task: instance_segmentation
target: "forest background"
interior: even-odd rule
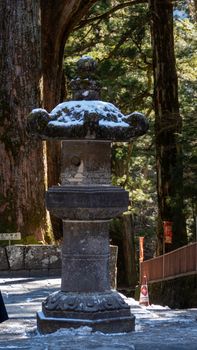
[[[197,214],[195,169],[196,163],[196,108],[195,104],[196,90],[196,31],[197,5],[196,1],[183,0],[179,1],[160,0],[143,1],[139,0],[126,2],[112,0],[92,1],[57,1],[55,6],[51,0],[46,2],[20,1],[16,9],[12,1],[1,1],[0,8],[3,20],[1,24],[1,116],[0,153],[1,157],[0,200],[0,232],[22,232],[22,243],[48,242],[61,240],[61,223],[52,217],[53,234],[44,205],[44,192],[46,187],[58,182],[60,144],[41,143],[30,139],[26,132],[26,120],[31,109],[41,106],[50,111],[59,101],[71,99],[70,82],[76,75],[76,61],[83,55],[90,55],[98,61],[98,76],[102,86],[102,100],[112,102],[125,114],[138,110],[147,116],[150,125],[148,134],[128,144],[114,144],[112,148],[112,161],[113,183],[122,186],[129,191],[130,205],[127,213],[113,222],[111,226],[111,243],[119,245],[119,256],[120,282],[132,284],[131,277],[137,278],[136,267],[138,244],[138,236],[145,236],[145,258],[162,253],[163,229],[162,220],[172,220],[174,225],[174,236],[172,245],[165,248],[169,250],[196,240],[196,218]],[[168,111],[159,115],[157,93],[163,94],[166,106],[167,95],[169,98]],[[176,91],[176,81],[178,77],[178,89],[176,98],[170,98],[166,92],[173,86]],[[163,63],[166,70],[157,77],[157,73]],[[162,40],[162,35],[166,35],[170,41]],[[162,49],[158,58],[155,52]],[[165,159],[161,159],[166,147]],[[176,120],[176,129],[171,127]]]

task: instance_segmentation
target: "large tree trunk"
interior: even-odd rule
[[[46,229],[46,212],[44,202],[44,194],[45,190],[44,177],[44,166],[45,162],[43,150],[42,142],[31,140],[26,133],[26,120],[29,113],[34,107],[40,105],[41,58],[40,48],[41,46],[40,10],[38,1],[26,0],[21,0],[16,2],[12,0],[0,0],[0,53],[1,57],[0,66],[0,79],[1,83],[0,88],[0,142],[0,232],[13,232],[20,231],[23,236],[34,234],[38,239],[43,239],[44,233]]]
[[[0,91],[1,110],[0,140],[0,232],[22,231],[23,236],[35,234],[37,238],[42,239],[47,224],[44,200],[45,184],[45,158],[42,142],[31,140],[26,134],[26,117],[32,109],[41,105],[50,111],[61,99],[62,64],[65,41],[73,27],[96,0],[55,0],[44,1],[21,0],[17,2],[10,0],[0,0],[0,52],[1,56],[0,69],[1,86]],[[60,145],[48,144],[48,163],[49,185],[58,183]]]
[[[162,253],[163,232],[162,223],[165,219],[173,222],[173,243],[166,245],[166,250],[169,251],[187,243],[185,224],[183,212],[183,196],[182,191],[183,185],[182,162],[182,151],[178,136],[181,132],[182,128],[182,120],[179,112],[178,91],[178,87],[175,60],[173,30],[173,6],[171,0],[149,0],[151,16],[151,23],[153,50],[154,91],[155,117],[156,155],[157,177],[158,204],[159,210],[158,239],[159,243],[158,248],[158,253]]]

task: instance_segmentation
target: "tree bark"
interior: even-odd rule
[[[122,234],[123,242],[123,250],[125,265],[127,281],[129,287],[135,288],[137,281],[136,260],[135,249],[133,228],[132,217],[130,213],[129,214],[125,213],[126,214],[123,214],[121,218],[123,223],[123,230]]]
[[[26,136],[26,117],[33,108],[42,106],[50,111],[61,99],[62,66],[65,42],[73,27],[96,0],[56,0],[41,1],[21,0],[17,2],[10,0],[0,0],[0,52],[1,56],[0,69],[1,86],[0,91],[0,160],[0,232],[6,232],[21,231],[23,236],[34,234],[38,239],[42,239],[47,226],[46,213],[44,199],[46,181],[46,170],[45,147],[41,141],[35,141]],[[48,181],[50,185],[57,184],[60,165],[60,144],[55,145],[48,144]]]
[[[151,25],[153,52],[154,91],[155,119],[156,155],[157,179],[158,206],[159,210],[158,229],[158,252],[160,255],[163,251],[162,242],[163,244],[163,221],[168,220],[173,222],[173,243],[166,245],[166,251],[172,250],[187,243],[185,220],[183,213],[183,192],[182,149],[178,137],[182,129],[182,120],[179,112],[178,91],[178,84],[176,71],[174,47],[173,26],[173,6],[171,0],[149,0],[149,5],[151,16]]]
[[[38,1],[25,0],[21,0],[17,2],[10,0],[0,0],[0,53],[1,57],[0,66],[0,82],[1,80],[0,92],[0,161],[0,232],[15,232],[20,231],[23,236],[30,235],[35,235],[37,239],[43,240],[47,222],[44,201],[45,184],[44,181],[45,159],[43,149],[42,142],[31,140],[26,133],[26,120],[29,113],[34,107],[40,105],[41,60],[41,53],[40,49],[41,45],[40,10]]]

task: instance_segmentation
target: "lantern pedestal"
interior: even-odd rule
[[[99,331],[108,333],[121,332],[129,332],[135,329],[135,317],[131,314],[129,306],[117,292],[110,289],[109,262],[109,223],[111,218],[121,214],[128,206],[128,194],[125,190],[111,185],[109,167],[104,163],[109,160],[110,148],[110,143],[91,141],[77,141],[75,145],[68,141],[62,143],[62,185],[50,188],[46,194],[46,204],[51,213],[63,220],[62,268],[61,290],[50,295],[42,304],[42,311],[37,313],[37,322],[39,333],[50,333],[62,328],[89,326],[94,331]]]
[[[130,309],[117,292],[111,291],[100,293],[96,292],[92,293],[70,293],[59,291],[49,296],[43,306],[43,310],[37,313],[37,323],[38,329],[42,334],[51,333],[61,328],[77,328],[83,326],[88,326],[92,328],[92,331],[100,331],[104,333],[110,333],[129,332],[135,329],[135,317],[130,313]]]

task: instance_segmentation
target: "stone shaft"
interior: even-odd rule
[[[109,271],[109,256],[108,221],[68,221],[63,221],[63,226],[64,234],[62,252],[62,279],[61,290],[65,292],[102,292],[110,290]]]

